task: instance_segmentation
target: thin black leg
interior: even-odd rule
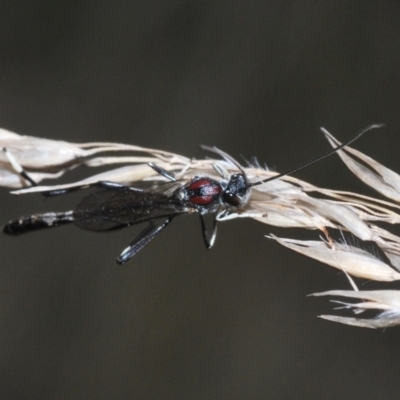
[[[203,237],[205,244],[206,248],[208,249],[212,248],[215,242],[216,237],[217,233],[217,221],[218,223],[216,216],[214,217],[212,235],[211,233],[211,238],[210,238],[204,219],[204,218],[200,213],[200,218],[201,222]]]
[[[149,163],[148,165],[159,174],[163,176],[171,181],[176,181],[174,174],[158,166],[153,163]]]
[[[119,183],[108,181],[100,181],[92,183],[86,184],[79,186],[63,189],[49,190],[51,191],[42,192],[40,193],[46,196],[51,197],[73,192],[91,187],[109,188],[114,189],[125,189],[123,188],[129,189],[130,187]]]
[[[37,184],[17,161],[14,157],[11,152],[9,152],[7,148],[3,148],[3,153],[4,151],[5,155],[13,169],[25,180],[31,184],[33,186],[37,186]]]
[[[117,259],[117,264],[122,264],[126,262],[135,255],[149,243],[158,234],[171,222],[174,216],[170,216],[162,225],[155,226],[152,223],[137,236],[121,254]]]

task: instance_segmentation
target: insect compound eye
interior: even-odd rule
[[[235,207],[239,207],[241,204],[241,198],[228,192],[224,192],[223,197],[223,202],[227,204]]]
[[[229,182],[226,188],[223,193],[222,198],[223,202],[229,205],[234,207],[238,207],[246,203],[249,193],[249,189],[247,185],[247,180],[243,174],[233,174],[230,178]]]

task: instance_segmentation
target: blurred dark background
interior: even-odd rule
[[[281,172],[330,148],[318,128],[323,126],[344,141],[371,123],[386,122],[386,128],[367,134],[355,146],[389,167],[399,171],[400,2],[392,1],[220,1],[154,0],[127,2],[38,0],[34,2],[8,1],[0,2],[0,126],[17,133],[75,142],[115,141],[168,150],[188,156],[205,157],[198,144],[216,145],[238,158],[255,156]],[[399,388],[400,328],[375,331],[338,325],[317,319],[317,315],[333,311],[327,299],[306,298],[307,294],[323,290],[351,288],[343,274],[283,249],[263,236],[271,232],[286,237],[303,238],[304,233],[274,228],[246,219],[221,224],[215,249],[205,251],[197,217],[179,218],[132,261],[121,267],[114,260],[138,232],[137,227],[110,234],[89,233],[70,226],[15,238],[1,236],[0,301],[0,399],[277,399],[398,398]],[[353,177],[335,156],[295,175],[319,186],[373,193]],[[32,212],[71,208],[77,201],[69,196],[44,201],[40,196],[11,197],[6,189],[1,191],[1,222]],[[363,290],[376,288],[372,283],[359,282]]]

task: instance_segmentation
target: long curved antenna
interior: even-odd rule
[[[365,133],[370,130],[383,127],[385,124],[375,124],[366,128],[358,134],[353,138],[346,142],[336,147],[324,154],[316,157],[292,169],[269,178],[252,183],[247,184],[250,187],[255,186],[264,183],[281,178],[281,177],[292,174],[302,169],[323,159],[326,158],[352,143],[361,137]]]

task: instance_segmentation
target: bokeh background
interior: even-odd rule
[[[374,331],[338,325],[317,319],[317,315],[330,312],[334,306],[325,299],[306,298],[307,293],[350,287],[342,273],[285,250],[263,236],[271,232],[288,238],[317,237],[318,233],[278,229],[245,219],[221,224],[215,249],[205,251],[197,217],[179,218],[132,261],[121,267],[114,260],[138,232],[138,227],[108,234],[89,233],[70,226],[15,238],[0,236],[0,399],[325,399],[348,398],[390,399],[399,397],[400,329]],[[205,157],[198,144],[215,145],[238,158],[255,156],[281,172],[330,148],[318,128],[324,126],[341,140],[346,140],[371,123],[386,122],[386,128],[367,134],[355,146],[389,167],[399,171],[400,93],[400,3],[395,1],[190,1],[186,0],[106,1],[4,1],[0,2],[0,126],[18,133],[73,142],[112,141],[159,148],[194,157]],[[334,156],[295,175],[319,186],[374,193],[356,180]],[[5,188],[0,193],[2,223],[20,215],[40,211],[71,208],[77,201],[74,195],[45,200],[39,196],[12,197]],[[377,287],[370,282],[358,282],[364,290]],[[77,178],[72,173],[64,181]]]

